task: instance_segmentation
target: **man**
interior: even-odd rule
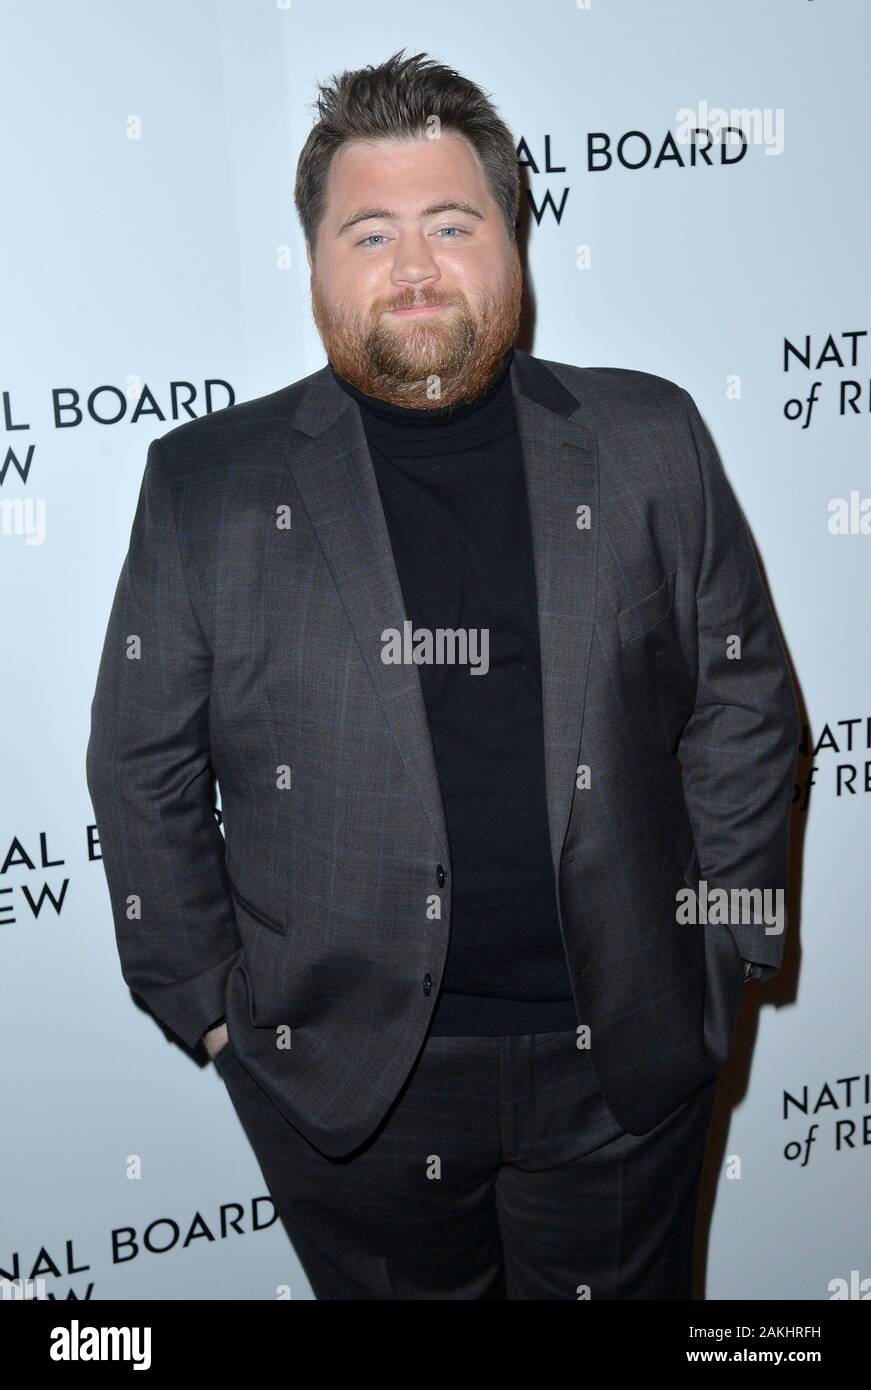
[[[515,237],[519,175],[512,136],[477,86],[429,59],[399,55],[321,88],[319,118],[300,156],[295,196],[306,239],[315,315],[329,364],[294,386],[179,426],[151,445],[127,555],[112,610],[93,708],[88,771],[126,982],[178,1037],[214,1056],[317,1298],[688,1298],[696,1195],[716,1078],[729,1053],[746,968],[767,979],[783,959],[783,918],[686,911],[704,892],[783,894],[798,715],[783,650],[740,511],[691,396],[649,373],[544,362],[515,347],[523,282]],[[213,775],[220,786],[224,835],[216,824]]]

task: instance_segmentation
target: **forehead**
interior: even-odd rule
[[[411,140],[388,139],[351,141],[342,147],[333,159],[328,180],[328,199],[331,216],[341,217],[364,195],[366,201],[413,212],[416,205],[453,193],[475,196],[480,202],[490,201],[486,176],[475,149],[461,134],[448,131],[433,141],[425,137]]]

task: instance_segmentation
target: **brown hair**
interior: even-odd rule
[[[314,104],[320,117],[306,139],[297,164],[294,199],[307,244],[313,255],[318,231],[325,210],[327,181],[332,158],[343,144],[354,139],[415,139],[425,135],[434,116],[442,128],[460,133],[472,144],[484,169],[493,198],[501,208],[511,241],[515,239],[519,199],[519,170],[513,136],[482,89],[453,70],[420,53],[406,59],[402,48],[383,64],[345,72],[318,87],[320,95]]]

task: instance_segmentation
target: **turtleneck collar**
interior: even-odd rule
[[[357,402],[363,412],[379,432],[399,437],[404,430],[424,431],[456,425],[461,428],[467,424],[477,424],[502,407],[506,394],[510,394],[510,369],[514,355],[513,345],[507,352],[494,378],[484,392],[472,402],[463,402],[427,410],[393,405],[361,391],[338,374],[330,361],[329,366],[338,385]]]

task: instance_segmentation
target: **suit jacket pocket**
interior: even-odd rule
[[[232,881],[228,879],[232,896],[242,909],[257,921],[270,930],[280,935],[285,935],[287,931],[287,922],[283,923],[256,906],[241,894]]]
[[[228,1039],[214,1056],[212,1060],[217,1070],[222,1073],[225,1063],[232,1054],[231,1044]]]
[[[621,642],[627,642],[639,637],[664,620],[670,614],[673,604],[676,572],[673,568],[656,589],[618,612],[617,619]]]

